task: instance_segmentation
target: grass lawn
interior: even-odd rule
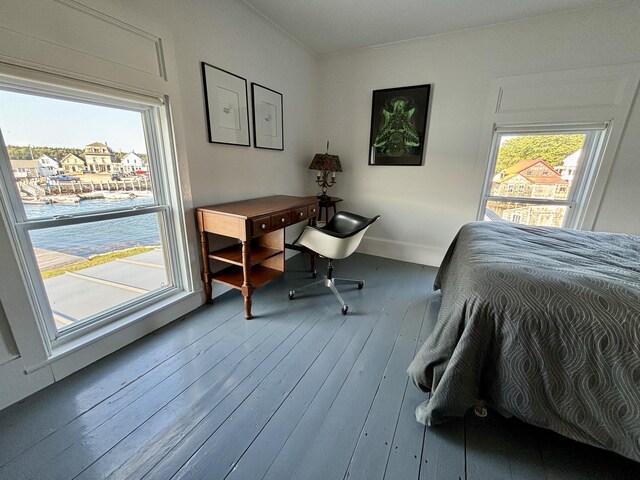
[[[129,257],[150,251],[155,249],[157,247],[136,247],[128,249],[121,250],[104,254],[100,254],[91,256],[85,261],[64,267],[42,271],[41,275],[43,279],[47,279],[61,275],[67,272],[72,272],[107,263],[120,259]]]

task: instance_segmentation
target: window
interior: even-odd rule
[[[507,221],[531,225],[578,228],[584,215],[585,204],[593,183],[602,151],[607,125],[603,124],[587,125],[532,127],[496,127],[493,138],[488,171],[478,219],[490,221]],[[511,185],[501,189],[503,184],[514,181],[517,177],[523,179],[528,183],[518,185],[516,194]],[[560,173],[570,168],[575,169],[571,176]]]
[[[514,223],[522,223],[522,215],[518,213],[511,213],[510,216],[510,221]]]
[[[167,115],[160,99],[124,94],[113,96],[32,84],[5,82],[0,76],[0,169],[3,179],[1,190],[5,210],[38,316],[53,344],[66,341],[104,324],[130,315],[186,288],[185,262],[178,261],[184,253],[176,180],[171,166]],[[148,160],[149,175],[117,182],[112,181],[113,165],[103,157],[99,159],[104,165],[73,178],[56,176],[44,169],[32,179],[12,175],[11,162],[26,157],[29,161],[44,155],[51,157],[51,169],[57,169],[60,160],[70,152],[91,164],[90,152],[108,151],[106,147],[89,147],[93,142],[107,143],[117,153],[133,152]],[[51,118],[66,119],[61,123]]]

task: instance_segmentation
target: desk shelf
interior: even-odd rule
[[[242,266],[231,266],[213,275],[213,280],[220,283],[235,289],[241,290],[244,280]],[[257,265],[251,268],[251,282],[255,289],[282,275],[282,271],[260,265]]]
[[[239,266],[243,266],[242,253],[242,245],[239,244],[209,253],[209,258],[212,259]],[[251,266],[257,265],[270,258],[282,253],[284,251],[276,249],[257,245],[251,245]]]

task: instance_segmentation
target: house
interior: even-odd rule
[[[29,178],[38,176],[37,166],[37,162],[34,160],[17,160],[11,159],[11,165],[14,176],[16,180]]]
[[[71,174],[84,172],[86,165],[84,160],[76,155],[72,153],[70,153],[60,160],[60,164],[66,174]]]
[[[146,169],[146,167],[142,159],[137,155],[133,152],[129,152],[120,160],[121,168],[122,173],[134,173],[141,170]]]
[[[557,199],[566,199],[569,185],[568,181],[562,178],[559,173],[542,159],[522,160],[496,174],[493,180],[491,194],[506,197],[546,198]]]
[[[61,173],[64,171],[61,167],[59,163],[54,159],[43,153],[36,161],[36,171],[38,175],[44,177],[48,177],[56,175]]]
[[[571,183],[575,175],[578,164],[582,157],[582,149],[580,149],[565,158],[562,165],[558,165],[555,169],[560,175],[563,179]]]
[[[86,164],[86,168],[93,173],[115,173],[120,171],[120,167],[113,150],[104,143],[96,142],[85,146],[84,153]]]
[[[560,176],[558,172],[541,158],[531,160],[521,160],[495,175],[492,181],[491,195],[506,197],[563,200],[567,198],[570,182]],[[566,207],[557,205],[523,204],[518,205],[508,201],[491,203],[489,210],[501,219],[519,224],[561,227]]]
[[[594,138],[584,146],[603,147],[578,219],[585,229],[640,234],[640,98],[640,6],[633,0],[550,0],[542,2],[397,1],[372,0],[361,2],[230,0],[176,2],[168,0],[81,0],[75,1],[3,0],[0,18],[0,91],[72,104],[92,115],[61,115],[54,109],[29,118],[28,133],[58,122],[78,146],[100,138],[125,151],[147,152],[154,185],[153,202],[107,201],[66,206],[59,218],[45,215],[50,206],[30,206],[39,216],[23,221],[11,211],[13,198],[0,201],[0,465],[2,478],[174,478],[385,478],[454,478],[570,478],[573,469],[583,476],[625,478],[616,467],[636,473],[623,458],[574,444],[573,450],[560,438],[490,414],[484,419],[473,414],[437,429],[413,427],[417,392],[408,388],[404,370],[429,326],[421,323],[436,269],[461,225],[482,218],[484,200],[491,190],[561,198],[570,174],[541,160],[494,180],[487,163],[507,136],[583,129]],[[319,192],[308,163],[328,142],[343,166],[328,194],[342,199],[337,208],[382,218],[365,235],[358,255],[336,267],[347,277],[366,272],[367,286],[344,294],[354,300],[353,313],[343,318],[325,294],[289,302],[286,291],[309,276],[307,259],[291,249],[281,253],[266,241],[244,238],[244,249],[261,255],[254,281],[264,282],[287,256],[287,275],[257,289],[252,301],[256,319],[244,321],[242,294],[214,285],[212,303],[206,305],[200,259],[212,253],[201,247],[194,208],[274,195],[314,196]],[[90,316],[49,305],[45,286],[67,293],[63,301],[75,308],[81,271],[42,280],[32,244],[53,251],[61,241],[74,242],[67,255],[86,255],[88,237],[103,239],[112,249],[151,248],[135,258],[94,267],[106,276],[93,282],[106,292],[85,302],[101,310]],[[424,137],[424,153],[415,166],[370,165],[374,91],[431,84],[430,96],[415,109],[400,95],[389,102],[402,110],[388,136],[397,143],[409,132]],[[126,168],[105,142],[86,145],[83,155],[89,171],[107,175]],[[509,220],[553,225],[556,212],[518,211],[508,211]],[[241,279],[242,248],[228,238],[215,238],[234,262],[227,273]],[[256,131],[264,137],[283,136],[284,149],[256,148]],[[254,225],[268,229],[290,213],[265,217]],[[149,282],[136,272],[164,268],[168,273]],[[129,245],[115,223],[136,232],[138,245]],[[413,124],[413,115],[429,104],[424,127]],[[287,226],[286,240],[294,240],[304,225]],[[103,210],[89,215],[82,208],[99,204]],[[10,131],[2,125],[4,142],[13,142]]]

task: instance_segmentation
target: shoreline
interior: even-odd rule
[[[148,252],[160,248],[160,246],[137,246],[135,247],[111,251],[113,252],[95,254],[88,257],[83,257],[84,261],[40,271],[41,276],[44,280],[62,275],[66,273],[81,270],[121,259]],[[59,253],[54,251],[49,251],[53,253]]]
[[[76,204],[82,201],[97,200],[127,200],[137,198],[153,198],[153,192],[149,190],[106,191],[102,190],[85,193],[69,194],[46,194],[43,196],[22,196],[21,200],[23,204],[34,205],[59,204]]]

